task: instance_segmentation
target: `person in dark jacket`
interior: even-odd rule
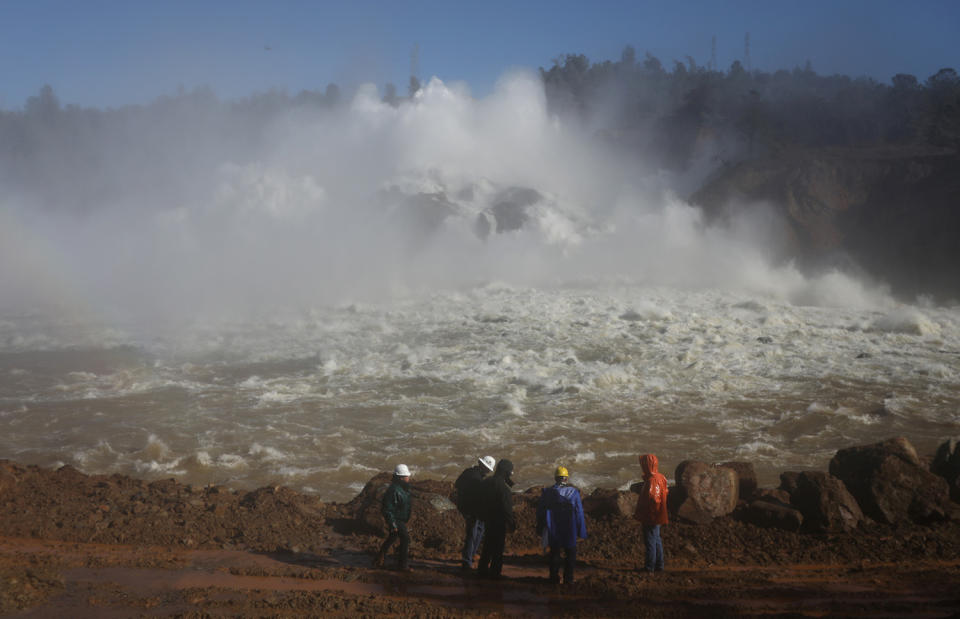
[[[580,494],[576,488],[567,484],[569,473],[565,467],[559,465],[555,472],[555,486],[543,489],[537,508],[537,536],[546,534],[550,552],[549,572],[551,583],[558,584],[561,549],[564,554],[564,568],[563,581],[566,586],[574,582],[574,568],[576,560],[577,538],[585,539],[587,535],[585,520]]]
[[[490,456],[485,456],[478,459],[477,465],[464,470],[455,482],[457,505],[459,511],[465,520],[465,537],[461,555],[462,570],[466,571],[470,570],[484,534],[484,523],[479,517],[481,500],[480,493],[482,480],[495,469],[496,460]]]
[[[381,546],[374,562],[374,567],[382,567],[387,553],[393,543],[399,539],[399,545],[397,553],[398,563],[398,570],[409,571],[408,559],[409,537],[406,525],[410,517],[411,511],[410,489],[409,485],[410,473],[409,468],[404,464],[398,464],[395,468],[392,482],[382,497],[382,513],[386,522],[388,533],[387,537]]]
[[[513,465],[510,460],[502,459],[497,465],[493,476],[482,481],[480,494],[482,501],[480,508],[480,516],[486,528],[478,568],[479,576],[497,579],[501,576],[506,533],[515,531],[516,527],[511,488],[514,484],[512,479]]]

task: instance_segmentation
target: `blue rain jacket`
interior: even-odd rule
[[[584,514],[579,491],[571,486],[557,484],[544,489],[538,504],[537,515],[538,534],[545,530],[548,535],[548,542],[551,547],[571,548],[576,546],[578,538],[585,539],[587,535]]]

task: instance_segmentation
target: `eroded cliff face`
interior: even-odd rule
[[[719,172],[689,199],[714,220],[726,218],[734,211],[771,208],[785,220],[786,233],[778,258],[796,260],[806,268],[817,269],[839,265],[859,270],[889,285],[901,296],[931,295],[942,300],[960,299],[960,155],[953,150],[875,149],[832,149],[795,151],[772,158],[741,163]]]

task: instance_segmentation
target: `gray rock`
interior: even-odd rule
[[[881,522],[890,524],[907,521],[923,524],[947,519],[949,512],[949,487],[947,481],[924,468],[913,447],[906,438],[898,437],[871,445],[852,447],[839,450],[830,463],[829,469],[831,474],[841,479],[867,516]]]
[[[489,237],[492,227],[488,218],[484,213],[478,213],[478,214],[474,222],[473,230],[477,237],[485,241]]]
[[[714,466],[700,461],[687,460],[680,463],[676,470],[675,476],[677,483],[676,516],[683,520],[698,524],[705,524],[714,518],[731,514],[736,507],[738,498],[738,479],[736,471],[731,468]]]
[[[495,232],[502,233],[520,229],[528,221],[527,208],[542,200],[543,196],[533,188],[519,187],[509,187],[498,193],[491,209],[495,222]]]

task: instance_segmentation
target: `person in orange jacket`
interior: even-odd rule
[[[668,524],[667,501],[668,488],[665,476],[658,472],[658,458],[653,454],[645,454],[638,457],[643,470],[644,481],[640,491],[634,516],[642,525],[645,547],[645,568],[647,572],[662,571],[664,567],[664,555],[662,541],[660,534],[660,526]]]

